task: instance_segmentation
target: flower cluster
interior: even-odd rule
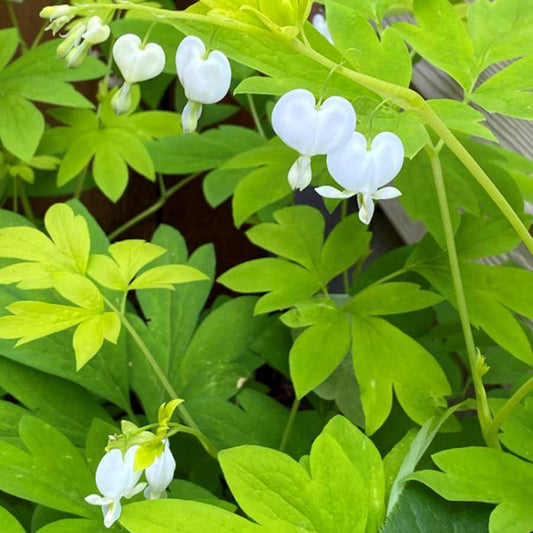
[[[107,40],[110,35],[110,27],[101,20],[100,16],[92,16],[92,17],[81,19],[77,21],[71,26],[66,34],[62,43],[58,46],[57,51],[58,56],[65,59],[68,67],[77,67],[81,65],[93,45],[99,44]],[[41,12],[41,17],[50,19],[50,23],[46,29],[52,30],[54,35],[58,32],[76,16],[76,12],[72,6],[66,5],[46,7]]]
[[[404,157],[404,149],[401,140],[392,132],[383,132],[376,136],[368,151],[366,138],[362,134],[355,132],[356,122],[356,114],[350,102],[342,97],[332,96],[318,106],[312,93],[303,89],[296,89],[283,95],[274,108],[272,115],[272,123],[274,130],[284,143],[298,152],[300,156],[289,171],[288,180],[293,189],[302,190],[310,184],[312,179],[311,158],[316,155],[326,155],[328,169],[332,177],[343,189],[339,190],[331,186],[319,187],[315,189],[322,197],[344,199],[357,196],[360,220],[365,224],[369,224],[374,213],[374,201],[393,198],[402,194],[395,187],[385,187],[402,169]]]
[[[175,410],[182,400],[176,399],[160,407],[155,434],[126,421],[122,421],[122,434],[117,436],[110,436],[106,451],[97,468],[95,479],[100,494],[92,494],[84,498],[88,503],[102,507],[105,527],[110,528],[121,516],[121,499],[129,499],[144,491],[145,498],[149,500],[165,498],[167,489],[174,478],[176,463],[170,448],[169,437],[178,432],[179,424],[170,424],[170,420]],[[144,472],[146,481],[140,482]]]
[[[146,481],[139,484],[143,471],[135,469],[135,458],[140,449],[139,445],[132,446],[125,454],[119,449],[112,449],[106,453],[99,463],[96,473],[96,484],[101,495],[91,494],[85,498],[89,504],[101,506],[104,519],[104,524],[108,529],[119,519],[121,512],[121,500],[131,498],[144,490],[144,496],[148,499],[166,498],[166,490],[173,479],[176,467],[176,463],[171,451],[168,440],[164,440],[164,451],[159,457],[155,457],[152,463],[144,471]]]
[[[179,80],[183,87],[188,101],[182,114],[182,124],[184,133],[191,133],[195,131],[204,105],[216,103],[223,99],[229,90],[231,79],[231,69],[229,61],[223,53],[217,50],[208,52],[202,40],[193,36],[187,36],[180,44],[176,53],[176,68]],[[130,93],[132,84],[155,78],[165,69],[166,57],[163,48],[155,43],[143,44],[136,34],[127,34],[118,38],[113,47],[113,57],[124,78],[124,84],[114,96],[112,104],[118,115],[128,112],[131,106]]]

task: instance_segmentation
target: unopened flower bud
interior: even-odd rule
[[[88,20],[86,30],[82,35],[84,42],[89,45],[93,45],[101,43],[105,41],[109,38],[110,34],[110,27],[103,24],[101,18],[98,16],[93,16]]]
[[[61,58],[66,57],[69,52],[74,48],[80,45],[83,35],[86,30],[86,25],[82,22],[77,22],[71,29],[63,40],[58,47],[56,51],[57,55]]]
[[[75,68],[80,67],[87,55],[90,48],[83,43],[71,49],[66,56],[66,63],[68,68]]]

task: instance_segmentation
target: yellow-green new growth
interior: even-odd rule
[[[49,209],[44,220],[48,235],[30,226],[0,228],[0,258],[22,260],[0,269],[0,284],[15,284],[20,289],[54,289],[59,296],[74,305],[58,304],[54,295],[39,294],[39,298],[48,298],[53,301],[16,301],[6,308],[12,314],[0,317],[0,339],[18,339],[17,346],[74,327],[73,344],[78,371],[99,352],[105,340],[116,344],[121,330],[122,312],[106,299],[94,280],[102,287],[121,292],[124,305],[129,290],[152,289],[173,289],[175,284],[208,279],[206,275],[195,268],[185,265],[166,265],[145,269],[148,264],[166,253],[165,248],[140,240],[128,240],[112,244],[108,249],[109,255],[98,254],[91,255],[91,241],[87,222],[83,216],[75,214],[71,207],[66,204],[56,204]]]

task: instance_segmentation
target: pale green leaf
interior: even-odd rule
[[[429,104],[446,125],[449,129],[497,142],[497,139],[487,126],[483,124],[485,117],[481,112],[466,104],[455,100],[443,99],[428,100]]]
[[[336,313],[329,321],[317,323],[304,331],[298,336],[290,352],[290,371],[297,395],[300,399],[327,379],[344,358],[350,347],[350,326],[347,317],[342,313]]]
[[[454,501],[471,501],[493,503],[499,504],[491,515],[489,529],[490,533],[529,533],[533,527],[533,515],[530,504],[533,493],[533,465],[510,454],[491,448],[470,447],[446,450],[433,455],[433,460],[442,471],[424,471],[413,474],[411,478],[422,482],[447,499]]]
[[[120,523],[131,533],[173,533],[177,531],[181,533],[232,533],[262,533],[262,528],[240,516],[231,513],[213,505],[191,501],[171,500],[158,500],[141,502],[125,506],[121,516]]]
[[[325,225],[323,217],[319,211],[309,206],[295,206],[279,210],[274,213],[275,223],[265,223],[254,226],[246,232],[247,236],[251,242],[260,247],[281,257],[295,261],[319,277],[321,277],[321,254]]]
[[[87,222],[83,216],[79,215],[75,215],[71,208],[65,204],[54,204],[46,213],[44,221],[46,229],[53,241],[58,251],[63,254],[68,258],[73,260],[78,269],[81,274],[85,274],[89,258],[91,244]]]
[[[395,29],[419,54],[437,67],[445,71],[457,80],[465,90],[470,90],[474,81],[473,66],[474,60],[473,45],[467,30],[459,16],[448,0],[414,0],[414,12],[418,25],[402,22],[394,24]]]
[[[61,272],[54,276],[54,288],[58,291],[61,296],[80,307],[94,313],[103,312],[104,304],[103,296],[94,283],[82,275],[65,272]]]
[[[256,313],[265,313],[289,307],[300,300],[304,300],[314,295],[320,287],[320,282],[306,270],[299,266],[281,259],[265,258],[251,261],[238,265],[221,276],[218,281],[227,287],[238,292],[251,293],[270,291],[267,295],[263,296],[256,305]]]
[[[91,317],[92,312],[76,307],[33,301],[22,301],[11,304],[6,308],[13,314],[0,317],[0,338],[7,339],[15,339],[19,338],[18,345],[32,341],[72,327]]]
[[[413,283],[399,282],[393,282],[391,283],[373,285],[356,294],[350,301],[346,308],[351,311],[363,313],[367,315],[385,315],[406,313],[426,308],[440,303],[443,299],[440,295],[428,291],[420,290],[420,286]]]
[[[472,96],[473,101],[488,111],[528,120],[533,120],[533,55],[513,63],[484,82],[476,89]]]
[[[443,371],[431,354],[413,339],[394,326],[379,318],[352,314],[352,323],[354,368],[361,391],[361,396],[366,420],[365,427],[368,434],[374,433],[386,420],[392,407],[393,389],[400,404],[408,415],[417,423],[422,424],[428,419],[439,413],[446,404],[444,396],[451,394],[451,388]]]
[[[113,244],[109,248],[109,252],[118,265],[126,280],[131,281],[143,267],[165,254],[166,250],[162,247],[139,239],[123,240]]]
[[[113,142],[99,142],[96,148],[93,165],[93,176],[96,183],[101,190],[111,201],[116,202],[122,195],[127,187],[129,176],[128,168],[126,163],[120,152]]]
[[[387,28],[379,37],[374,28],[365,16],[358,13],[354,7],[353,2],[345,0],[326,0],[327,23],[336,46],[343,52],[345,57],[357,71],[393,83],[404,86],[408,86],[411,80],[412,68],[409,52],[402,38],[391,29]]]
[[[90,256],[87,272],[89,276],[98,282],[102,286],[109,289],[124,292],[128,289],[129,278],[127,280],[125,274],[114,260],[108,256],[100,254],[95,254]]]
[[[45,124],[43,116],[33,104],[23,98],[11,93],[6,93],[0,100],[0,115],[2,119],[0,122],[0,140],[7,150],[17,157],[24,161],[30,160],[34,155],[44,131]]]
[[[186,265],[164,265],[152,268],[140,274],[129,286],[130,290],[149,289],[173,289],[175,284],[185,283],[197,281],[201,281],[209,279],[206,275],[197,269]]]
[[[94,316],[83,322],[77,327],[73,337],[73,345],[75,352],[77,370],[79,370],[99,352],[104,342],[104,339],[116,344],[117,343],[121,328],[120,318],[113,312],[108,312]]]

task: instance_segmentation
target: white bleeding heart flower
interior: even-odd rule
[[[359,217],[363,223],[369,224],[374,213],[374,201],[399,197],[402,193],[394,187],[384,187],[397,176],[403,166],[404,154],[404,147],[399,137],[390,132],[384,132],[379,134],[373,139],[370,150],[367,149],[367,140],[361,133],[354,133],[349,142],[327,156],[327,166],[332,178],[345,189],[339,190],[330,186],[323,186],[315,189],[322,197],[344,199],[357,196],[359,207]]]
[[[182,122],[184,133],[190,133],[196,130],[197,124],[202,112],[202,105],[214,104],[223,99],[229,91],[231,80],[231,67],[228,59],[221,51],[215,50],[208,53],[202,40],[194,36],[187,36],[180,44],[176,53],[176,67],[179,80],[183,87],[188,103],[182,115]]]
[[[112,106],[117,114],[123,114],[129,111],[131,103],[130,95],[131,85],[140,82],[155,78],[164,70],[166,58],[163,48],[155,43],[149,43],[143,46],[140,38],[134,34],[125,34],[118,38],[113,47],[113,57],[123,76],[125,83],[112,99]]]
[[[165,54],[162,47],[155,43],[147,43],[144,47],[140,38],[134,34],[125,34],[118,38],[114,44],[113,49],[113,57],[116,63],[119,68],[126,83],[133,84],[155,78],[163,71],[165,64]]]
[[[135,455],[140,446],[133,446],[123,455],[121,450],[113,449],[105,454],[98,465],[96,473],[96,484],[102,496],[95,494],[89,495],[85,499],[89,504],[101,506],[104,519],[104,523],[105,527],[109,528],[119,519],[121,512],[121,499],[133,497],[145,488],[146,483],[138,483],[143,472],[134,472],[134,465]]]
[[[147,499],[153,499],[166,498],[166,490],[174,478],[176,466],[176,462],[171,452],[168,440],[164,440],[165,447],[161,456],[156,458],[152,464],[145,471],[146,478],[148,482],[148,486],[145,490],[144,494]]]
[[[348,142],[356,127],[356,113],[350,102],[344,98],[336,96],[330,97],[318,106],[312,93],[304,89],[295,89],[282,96],[273,109],[272,118],[273,129],[284,143],[298,152],[300,156],[291,168],[288,177],[292,189],[302,190],[310,184],[312,177],[311,156],[328,154]]]
[[[322,34],[329,42],[333,44],[333,40],[327,23],[326,19],[324,15],[319,13],[314,16],[312,20],[312,24],[318,32]]]

